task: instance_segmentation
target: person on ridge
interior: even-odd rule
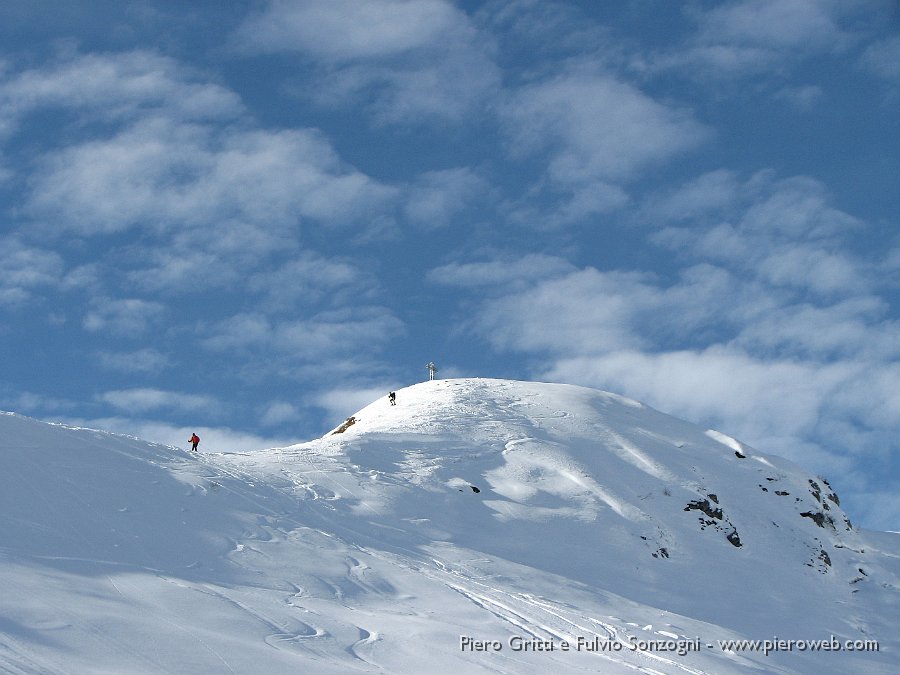
[[[192,435],[189,441],[192,445],[192,451],[197,451],[198,445],[200,441],[200,438],[195,434],[197,433],[192,433]]]
[[[390,404],[391,406],[396,405],[396,393],[392,391],[391,391],[388,396]]]

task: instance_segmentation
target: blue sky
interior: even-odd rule
[[[434,359],[442,376],[483,376],[568,382],[613,390],[799,462],[830,479],[859,523],[900,530],[900,323],[900,189],[900,8],[891,0],[737,0],[729,2],[452,2],[441,0],[275,0],[215,2],[33,0],[0,4],[0,407],[32,416],[77,422],[182,445],[195,429],[208,450],[257,447],[313,439],[377,396],[428,377],[423,365]]]

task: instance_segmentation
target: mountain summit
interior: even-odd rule
[[[0,416],[3,509],[0,583],[15,590],[0,597],[0,669],[22,672],[206,670],[288,672],[309,668],[318,672],[501,672],[576,671],[743,672],[748,668],[794,672],[891,672],[897,664],[899,536],[855,529],[827,480],[713,430],[702,429],[615,394],[567,385],[481,379],[436,380],[398,390],[395,406],[384,397],[355,413],[323,438],[282,449],[199,455],[110,434],[50,425],[11,415]]]

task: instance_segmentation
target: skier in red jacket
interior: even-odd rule
[[[197,433],[192,433],[192,435],[189,441],[192,445],[192,451],[197,451],[197,448],[200,441],[200,438],[195,434]]]

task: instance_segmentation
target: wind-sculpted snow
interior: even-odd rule
[[[378,399],[321,439],[286,448],[246,453],[196,454],[101,432],[51,425],[12,415],[0,415],[0,671],[33,673],[130,672],[422,672],[781,672],[894,672],[898,664],[898,535],[855,531],[829,484],[788,462],[762,454],[717,431],[701,429],[614,394],[563,385],[472,379],[428,382],[397,391],[397,406]],[[777,638],[792,640],[878,641],[880,651],[834,652],[809,647],[760,651],[721,647],[722,640]]]

